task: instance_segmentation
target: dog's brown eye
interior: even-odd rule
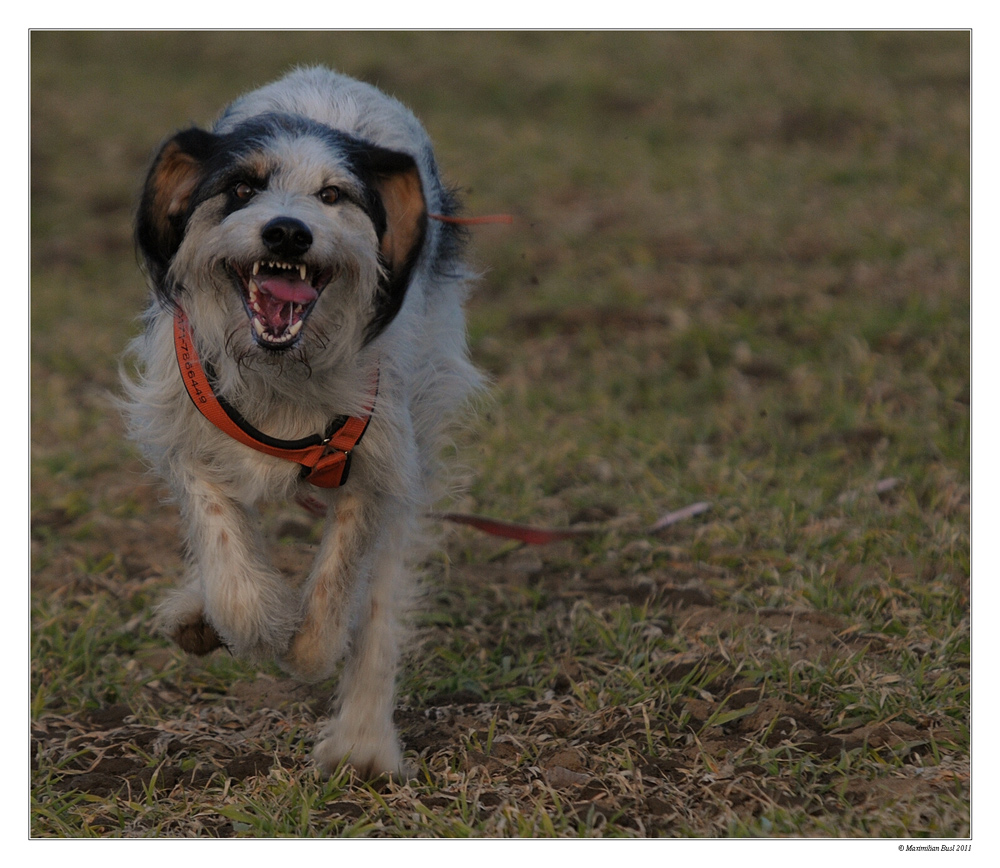
[[[254,189],[248,184],[244,182],[240,182],[235,187],[233,191],[236,198],[242,201],[249,200],[254,194]]]
[[[328,186],[320,190],[318,194],[319,199],[326,205],[331,205],[337,202],[340,197],[340,192],[338,188],[334,186]]]

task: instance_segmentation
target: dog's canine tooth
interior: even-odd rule
[[[297,320],[288,330],[288,335],[293,337],[298,334],[301,329],[303,324],[302,320]]]
[[[255,276],[258,274],[260,267],[260,261],[254,261],[252,269],[252,275]]]
[[[307,273],[307,269],[305,264],[300,264],[299,268],[300,278],[304,282],[306,279]]]

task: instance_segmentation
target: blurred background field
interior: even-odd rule
[[[33,828],[35,834],[962,835],[969,834],[969,229],[969,33],[411,33],[32,33],[31,259]],[[472,357],[492,378],[491,394],[457,438],[462,508],[506,519],[601,527],[590,540],[528,550],[454,530],[428,567],[428,597],[401,690],[403,737],[426,772],[418,783],[373,790],[344,778],[321,782],[303,760],[323,695],[223,657],[187,660],[149,631],[151,606],[181,569],[175,517],[137,458],[107,397],[147,294],[132,251],[130,221],[145,168],[158,143],[180,126],[210,123],[227,101],[299,64],[324,63],[376,84],[413,108],[432,136],[446,180],[462,189],[468,214],[513,213],[515,225],[475,228],[469,250],[483,276],[468,309]],[[288,570],[301,569],[317,531],[294,509],[272,509],[264,524]],[[712,509],[651,538],[641,531],[664,512],[706,500]],[[238,719],[254,723],[246,742],[234,742]],[[233,763],[246,754],[263,757],[243,775]],[[173,748],[163,732],[188,732]]]

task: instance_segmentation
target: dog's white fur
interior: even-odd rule
[[[232,211],[225,205],[233,190],[204,187],[208,174],[228,171],[224,156],[188,156],[175,138],[165,145],[147,180],[137,236],[155,292],[144,332],[131,347],[139,361],[138,373],[125,378],[126,412],[132,435],[173,489],[185,525],[189,567],[185,584],[159,608],[160,624],[189,650],[204,651],[220,642],[242,657],[277,660],[291,675],[310,680],[329,678],[345,657],[334,714],[321,731],[314,757],[322,769],[330,772],[346,759],[364,776],[407,773],[393,721],[395,678],[413,586],[412,570],[424,536],[422,517],[441,492],[438,459],[447,420],[480,381],[468,359],[462,308],[469,282],[453,227],[427,220],[398,313],[374,338],[368,333],[395,253],[378,234],[369,215],[344,197],[333,207],[317,199],[317,191],[330,185],[361,195],[363,184],[353,172],[350,154],[315,132],[317,124],[414,159],[426,211],[451,213],[455,202],[440,181],[426,132],[407,109],[375,88],[324,69],[309,67],[242,97],[226,109],[211,132],[265,179],[249,203]],[[174,302],[182,306],[190,321],[199,353],[214,369],[218,391],[256,428],[276,438],[295,439],[322,431],[334,416],[363,411],[373,371],[379,371],[378,396],[369,427],[353,458],[349,480],[341,489],[318,489],[300,481],[298,465],[244,447],[202,418],[184,390],[174,352],[172,322]],[[265,259],[260,232],[268,220],[288,216],[310,227],[314,242],[306,257],[312,263],[337,262],[337,273],[319,297],[295,347],[278,352],[258,346],[228,263]],[[312,572],[301,588],[289,584],[267,560],[255,512],[258,504],[304,493],[323,499],[329,512]],[[258,142],[238,143],[232,139],[262,116],[284,119]],[[391,189],[376,188],[384,200]]]

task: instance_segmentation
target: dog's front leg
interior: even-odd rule
[[[297,608],[294,592],[266,561],[259,542],[260,534],[257,523],[247,508],[227,495],[222,487],[194,473],[175,476],[174,489],[180,502],[182,518],[186,526],[190,564],[189,583],[166,600],[159,610],[160,626],[186,650],[201,654],[220,644],[227,645],[234,654],[256,660],[267,660],[284,654],[296,626]]]
[[[396,673],[402,639],[403,617],[411,593],[403,556],[409,550],[413,506],[377,498],[367,500],[345,493],[339,500],[335,516],[331,518],[305,596],[305,616],[283,663],[297,677],[316,679],[330,676],[346,650],[348,655],[338,694],[338,711],[321,734],[315,753],[318,765],[326,772],[332,772],[347,758],[362,776],[369,777],[384,773],[406,775],[393,718]]]
[[[412,597],[412,577],[405,556],[410,550],[412,519],[407,506],[398,504],[381,515],[369,582],[365,585],[351,639],[349,654],[339,685],[335,716],[322,729],[314,754],[318,766],[325,772],[332,772],[344,759],[348,760],[362,777],[371,778],[385,773],[404,778],[412,776],[412,771],[403,760],[399,738],[393,720],[397,670],[405,629],[405,616]]]

